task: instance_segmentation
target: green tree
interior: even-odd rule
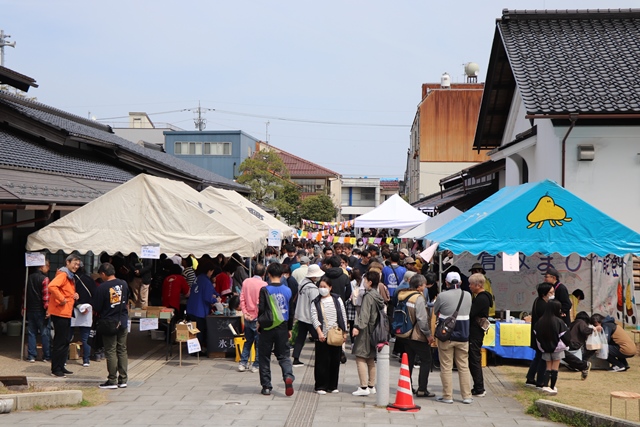
[[[290,224],[299,223],[298,207],[300,203],[300,192],[296,185],[291,182],[288,169],[276,152],[270,151],[260,151],[251,158],[247,158],[239,167],[240,176],[236,179],[238,183],[249,186],[252,190],[250,200],[258,204],[272,208]]]
[[[281,217],[290,225],[299,224],[301,219],[299,209],[301,198],[301,193],[299,187],[293,184],[288,184],[275,192],[273,203],[273,208],[277,210]]]
[[[330,197],[322,193],[321,195],[313,196],[307,198],[302,201],[299,211],[302,218],[317,221],[331,221],[335,219],[337,211]]]

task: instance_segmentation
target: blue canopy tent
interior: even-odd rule
[[[538,252],[544,254],[558,253],[564,256],[575,253],[581,256],[592,254],[603,256],[610,254],[621,256],[640,253],[640,235],[582,200],[554,182],[546,180],[544,181],[503,188],[493,195],[440,228],[423,237],[439,244],[439,249],[447,249],[457,254],[468,251],[476,255],[484,251],[494,255],[500,252],[511,254],[519,252],[529,255]]]

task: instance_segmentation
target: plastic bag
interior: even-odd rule
[[[600,337],[600,333],[595,330],[587,337],[586,344],[586,349],[589,350],[600,350],[602,347],[602,343]]]
[[[600,349],[596,351],[596,357],[600,359],[604,359],[604,360],[608,359],[609,348],[608,343],[608,339],[603,329],[599,332],[595,331],[594,334],[598,334],[599,339],[601,343],[601,347]]]
[[[597,353],[595,354],[597,358],[606,360],[608,357],[609,348],[608,344],[603,344],[601,348],[595,352]]]

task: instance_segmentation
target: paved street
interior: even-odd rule
[[[165,364],[161,346],[130,362],[130,380],[128,389],[104,390],[111,402],[97,407],[18,412],[0,415],[0,425],[47,426],[71,425],[94,426],[123,425],[132,426],[183,425],[193,426],[218,425],[249,426],[324,426],[339,423],[341,427],[409,426],[536,426],[559,425],[525,415],[521,405],[509,396],[513,386],[496,377],[492,368],[484,368],[488,392],[486,397],[478,398],[470,405],[462,405],[457,385],[457,378],[454,372],[454,405],[438,403],[433,399],[415,399],[422,408],[418,413],[391,413],[382,408],[375,407],[375,396],[357,397],[351,395],[358,384],[354,358],[350,354],[347,364],[342,365],[340,376],[340,393],[321,396],[313,393],[312,345],[308,342],[303,352],[304,367],[295,368],[295,394],[289,399],[284,394],[284,385],[280,378],[280,370],[274,358],[272,364],[274,390],[272,396],[262,396],[257,373],[235,371],[237,364],[231,359],[201,359],[199,363],[192,357],[187,357],[181,368],[176,357]],[[104,363],[92,363],[92,375],[86,375],[80,368],[72,380],[85,384],[98,384],[96,372],[106,369]],[[390,400],[394,402],[400,363],[391,358],[390,377]],[[435,370],[430,376],[429,389],[439,395],[441,391],[439,372]],[[15,360],[19,366],[34,366]],[[417,368],[413,376],[417,380]]]

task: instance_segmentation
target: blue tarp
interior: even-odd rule
[[[582,200],[554,182],[546,180],[540,182],[524,184],[519,186],[505,187],[490,197],[445,225],[423,237],[439,244],[439,249],[448,249],[455,253],[470,252],[476,255],[484,251],[494,255],[500,252],[511,254],[519,252],[529,255],[537,252],[545,254],[559,253],[565,256],[574,253],[585,256],[593,253],[602,256],[609,254],[621,256],[640,253],[640,235]]]

